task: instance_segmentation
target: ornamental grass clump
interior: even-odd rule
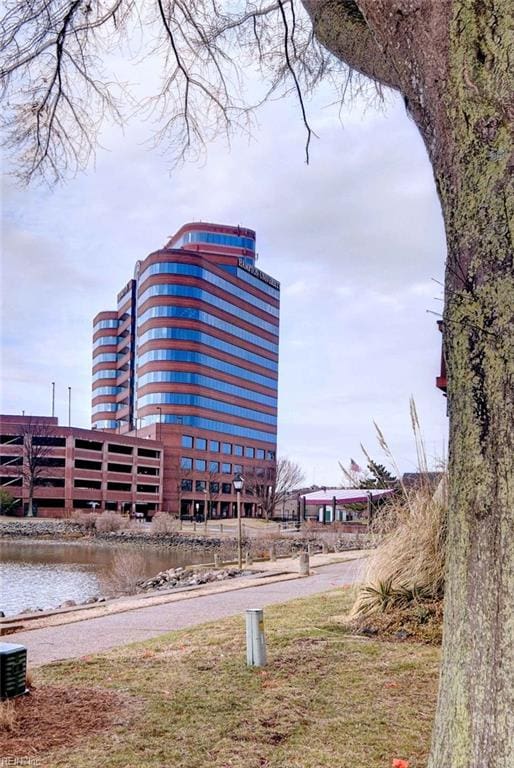
[[[411,415],[418,457],[419,481],[413,489],[401,484],[401,493],[382,506],[372,524],[373,533],[379,538],[380,543],[369,559],[364,579],[351,613],[351,620],[362,625],[378,621],[379,631],[391,624],[397,629],[404,622],[426,624],[433,620],[440,623],[444,590],[445,554],[447,522],[447,487],[446,474],[443,470],[434,489],[434,473],[429,472],[415,407],[411,401]],[[392,461],[389,448],[381,432],[377,429],[381,446]],[[394,621],[384,616],[395,613]]]

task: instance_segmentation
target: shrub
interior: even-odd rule
[[[95,527],[98,533],[102,533],[115,532],[127,526],[127,520],[121,514],[110,512],[104,512],[95,519]]]
[[[426,486],[404,492],[403,496],[393,500],[382,508],[373,525],[374,530],[381,538],[381,542],[369,560],[364,586],[352,611],[353,615],[365,614],[394,607],[399,608],[429,600],[439,599],[443,597],[446,530],[447,504],[444,478],[442,484],[435,494]]]
[[[145,574],[145,557],[141,552],[128,551],[115,551],[109,570],[99,575],[99,580],[101,588],[103,594],[110,597],[133,594],[136,592],[138,582],[144,578]]]
[[[159,512],[154,515],[152,519],[151,530],[153,534],[169,534],[177,532],[180,527],[180,521],[169,513],[163,512]]]
[[[98,515],[92,512],[86,512],[74,510],[71,515],[71,519],[75,522],[79,523],[85,532],[93,532],[96,526],[96,522]]]

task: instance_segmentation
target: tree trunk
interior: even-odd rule
[[[364,74],[399,89],[424,139],[432,163],[445,221],[448,248],[444,324],[450,427],[449,470],[449,510],[443,655],[439,695],[429,768],[512,768],[514,764],[514,269],[513,247],[514,209],[513,185],[514,55],[512,0],[303,0],[313,19],[316,34],[334,53]]]
[[[509,185],[512,180],[512,139],[501,106],[492,99],[478,98],[479,88],[468,77],[465,94],[449,91],[449,100],[459,100],[461,104],[433,161],[445,216],[448,248],[444,324],[450,427],[449,476],[449,509],[443,657],[437,713],[429,768],[511,768],[514,764],[514,319],[513,200]],[[466,60],[454,63],[466,67]]]
[[[438,705],[429,768],[511,768],[514,764],[514,267],[513,232],[514,227],[512,117],[512,73],[509,69],[506,41],[495,27],[498,18],[492,11],[478,19],[463,3],[460,14],[452,18],[444,121],[440,119],[427,146],[433,163],[446,225],[448,255],[445,288],[444,330],[450,427],[449,456],[449,510],[443,653]]]

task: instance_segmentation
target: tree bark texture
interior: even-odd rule
[[[450,427],[449,466],[449,520],[443,652],[438,703],[429,768],[512,768],[514,764],[514,190],[514,2],[505,0],[304,0],[318,38],[334,53],[363,74],[400,90],[425,142],[432,165],[445,223],[448,252],[446,271],[444,329]]]

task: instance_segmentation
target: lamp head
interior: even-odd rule
[[[243,488],[244,483],[244,479],[241,474],[237,473],[234,477],[233,482],[234,489],[237,491],[241,491]]]

